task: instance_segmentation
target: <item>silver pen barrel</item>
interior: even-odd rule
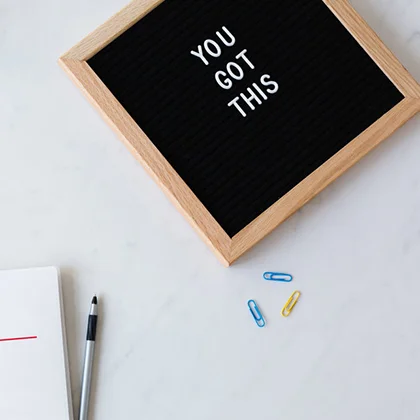
[[[86,346],[85,353],[85,357],[83,370],[82,385],[82,390],[80,404],[80,413],[79,420],[88,420],[88,415],[90,396],[91,391],[92,373],[93,364],[95,347],[95,341],[87,341]]]
[[[93,365],[94,361],[97,319],[97,299],[95,295],[93,299],[89,316],[87,332],[83,372],[81,390],[79,420],[88,420],[92,378]]]

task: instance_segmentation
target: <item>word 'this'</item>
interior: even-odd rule
[[[247,114],[244,109],[256,110],[254,103],[259,105],[268,100],[268,95],[273,95],[278,91],[279,87],[277,83],[271,79],[271,75],[265,74],[260,77],[259,84],[255,82],[247,90],[248,94],[242,93],[227,104],[229,107],[234,106],[244,118]],[[255,66],[247,56],[247,50],[245,49],[235,56],[237,61],[232,61],[226,64],[226,70],[220,70],[215,73],[215,79],[218,85],[223,89],[228,90],[232,88],[235,82],[243,79],[246,70],[254,70]],[[222,54],[222,48],[219,43],[211,39],[206,39],[203,45],[199,45],[197,51],[191,50],[191,55],[198,57],[207,67],[211,58],[219,58]],[[227,47],[232,47],[236,44],[236,39],[224,25],[222,29],[224,33],[217,31],[216,34],[223,45]]]

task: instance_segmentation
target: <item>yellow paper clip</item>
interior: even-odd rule
[[[283,317],[288,317],[292,311],[298,300],[301,294],[301,292],[299,291],[294,291],[287,301],[282,310],[281,313]]]

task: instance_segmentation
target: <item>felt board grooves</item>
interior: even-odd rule
[[[420,88],[418,84],[346,1],[338,0],[325,2],[331,10],[398,89],[402,95],[388,111],[346,145],[339,149],[316,169],[306,176],[296,185],[239,229],[235,228],[230,236],[198,197],[172,164],[156,145],[152,143],[136,122],[88,63],[91,58],[163,1],[144,0],[133,2],[100,28],[89,36],[61,58],[60,63],[118,134],[135,156],[149,172],[210,246],[225,265],[229,265],[286,219],[414,115],[420,110]]]

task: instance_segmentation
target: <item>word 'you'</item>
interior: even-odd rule
[[[279,87],[277,83],[271,79],[271,75],[265,74],[259,78],[259,84],[255,81],[247,90],[248,94],[242,93],[227,104],[230,107],[234,106],[243,117],[247,117],[246,111],[248,108],[252,110],[256,109],[254,103],[259,105],[268,100],[268,95],[273,95],[278,91]],[[247,56],[247,50],[245,49],[235,56],[237,61],[232,61],[226,64],[226,68],[215,73],[215,79],[217,83],[222,89],[229,90],[234,86],[235,82],[243,79],[245,75],[245,71],[254,70],[255,66]],[[203,44],[198,46],[197,51],[193,50],[190,53],[201,60],[208,67],[209,61],[222,55],[222,47],[232,47],[236,44],[236,39],[224,25],[222,29],[224,33],[217,31],[216,34],[221,42],[217,42],[211,39],[207,39]]]

